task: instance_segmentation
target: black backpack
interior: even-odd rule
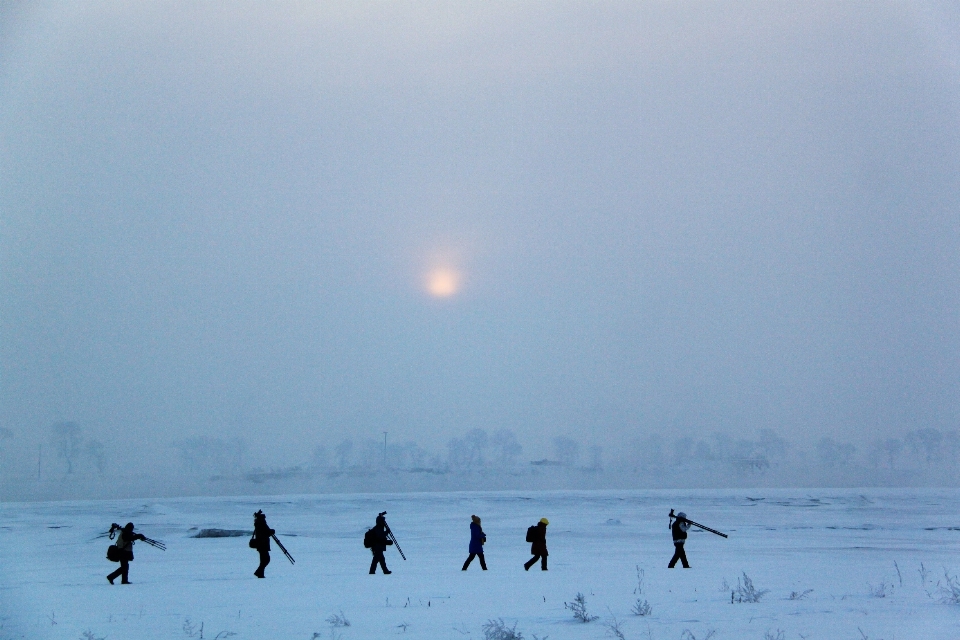
[[[376,540],[376,535],[375,530],[372,528],[365,532],[363,543],[365,548],[372,548],[373,544]]]
[[[526,542],[531,543],[535,541],[537,533],[537,525],[532,526],[528,527],[526,535]]]

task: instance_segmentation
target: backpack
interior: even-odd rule
[[[536,533],[537,525],[532,526],[528,527],[526,535],[526,542],[531,543],[535,541],[536,537]]]
[[[372,548],[373,544],[375,541],[376,535],[373,527],[365,532],[363,543],[365,548]]]
[[[121,548],[115,545],[110,545],[107,550],[107,559],[112,562],[119,562],[126,559],[128,561],[133,560],[133,552],[129,547],[125,548]]]

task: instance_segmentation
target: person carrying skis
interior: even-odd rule
[[[264,571],[266,567],[270,562],[270,540],[276,531],[268,526],[265,515],[262,510],[258,510],[254,515],[254,530],[253,535],[250,541],[250,547],[258,551],[260,558],[260,564],[253,574],[258,578],[265,578]]]
[[[461,570],[465,572],[475,557],[479,557],[479,562],[482,570],[486,572],[487,568],[485,562],[483,550],[483,545],[486,541],[486,537],[481,528],[481,520],[477,515],[472,515],[470,527],[471,537],[469,545],[469,554]]]
[[[130,521],[122,528],[118,524],[112,523],[110,531],[111,538],[115,531],[120,531],[117,535],[115,545],[117,549],[116,553],[119,557],[120,567],[105,577],[112,585],[117,577],[121,577],[121,584],[130,584],[128,578],[129,566],[129,562],[134,560],[133,547],[134,543],[138,540],[145,540],[145,536],[139,533],[134,533],[134,524]]]
[[[528,572],[530,568],[539,559],[541,562],[541,571],[547,571],[547,562],[548,552],[546,542],[546,529],[549,522],[547,518],[541,518],[537,525],[528,528],[526,540],[531,543],[531,553],[533,557],[523,565]]]
[[[370,548],[373,556],[369,571],[371,575],[376,574],[376,568],[378,564],[381,568],[384,575],[388,575],[392,573],[386,566],[384,553],[388,545],[393,545],[393,541],[389,537],[385,518],[382,514],[377,516],[376,523],[374,527],[367,531],[364,540],[365,545]]]
[[[671,527],[675,549],[674,555],[668,565],[668,568],[674,568],[678,560],[682,562],[683,568],[690,568],[685,554],[684,545],[687,538],[687,532],[691,526],[684,512],[679,512],[676,517]]]

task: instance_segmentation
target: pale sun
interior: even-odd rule
[[[428,293],[434,297],[443,298],[452,296],[459,291],[461,282],[461,276],[456,270],[444,267],[440,267],[428,272],[426,279],[426,285]]]

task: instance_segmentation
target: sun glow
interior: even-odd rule
[[[427,274],[426,281],[426,287],[429,294],[438,298],[445,298],[453,296],[459,291],[461,283],[461,276],[459,272],[453,269],[446,267],[439,267],[432,270]]]

